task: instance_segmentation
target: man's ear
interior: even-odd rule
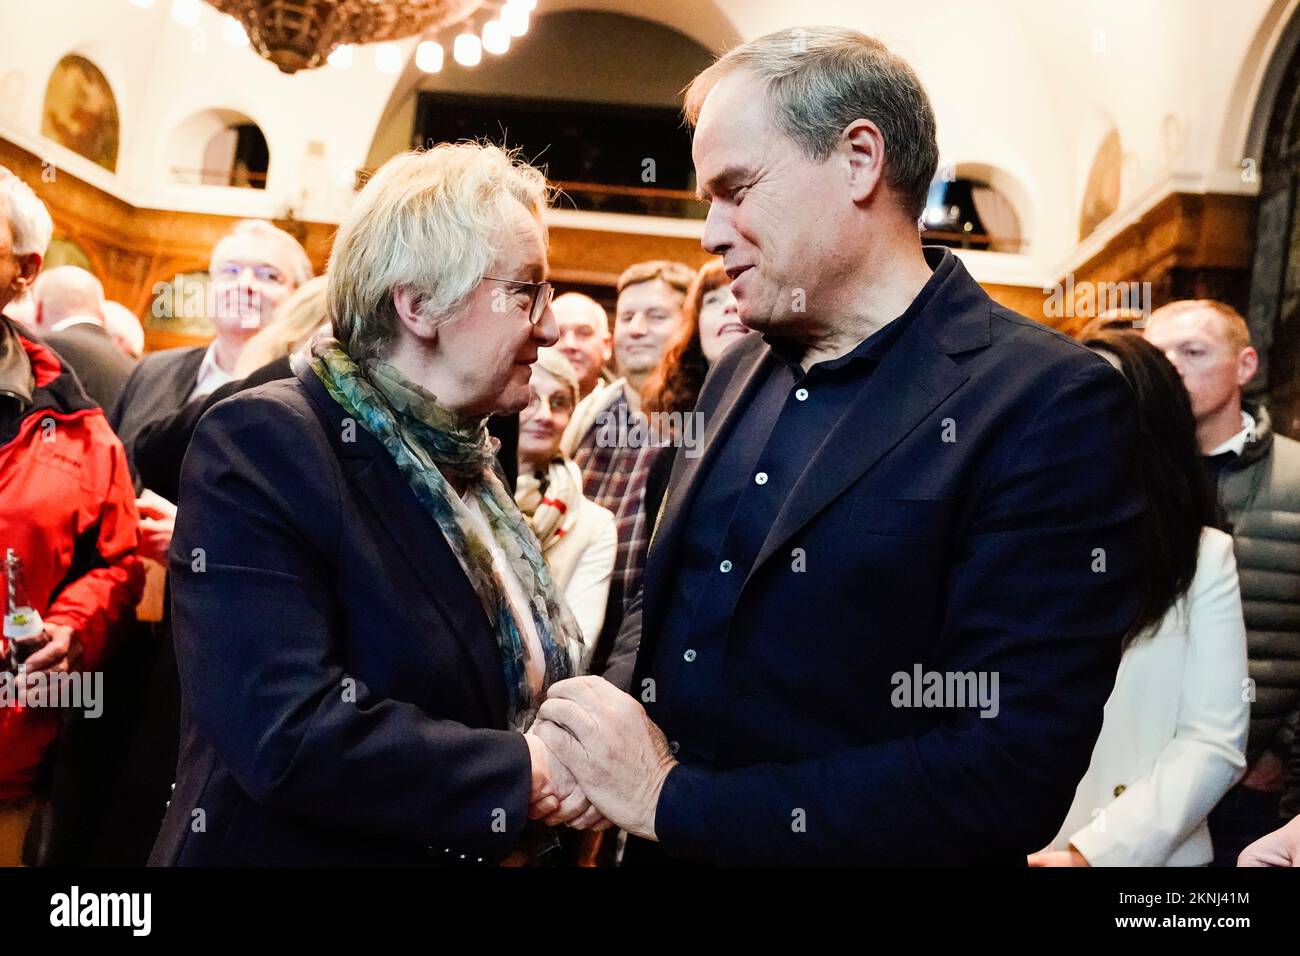
[[[403,327],[411,334],[420,339],[431,342],[436,338],[437,323],[425,315],[419,295],[407,285],[394,287],[393,294],[394,308]]]
[[[19,265],[19,273],[15,276],[14,285],[19,295],[27,293],[41,271],[43,258],[39,253],[32,253],[16,257]]]
[[[1258,369],[1259,361],[1257,351],[1251,346],[1247,346],[1239,355],[1237,377],[1239,387],[1244,386],[1253,378]]]
[[[865,119],[859,119],[848,125],[842,134],[841,147],[848,161],[851,195],[854,202],[864,202],[871,198],[882,180],[885,157],[885,146],[883,134],[875,124]]]

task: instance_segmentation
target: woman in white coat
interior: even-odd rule
[[[584,639],[583,671],[588,664],[604,619],[617,548],[616,516],[583,496],[581,474],[575,463],[561,453],[560,441],[578,400],[579,387],[575,370],[568,360],[554,348],[540,349],[530,380],[529,404],[520,416],[516,502],[537,535],[551,575],[578,623]]]
[[[1125,373],[1137,396],[1150,501],[1152,593],[1125,649],[1090,764],[1057,837],[1045,851],[1029,856],[1030,866],[1206,866],[1213,856],[1206,816],[1243,773],[1249,718],[1246,642],[1232,538],[1213,526],[1213,503],[1200,461],[1189,400],[1176,370],[1159,351],[1131,332],[1103,331],[1084,342]]]

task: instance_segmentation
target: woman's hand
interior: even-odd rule
[[[1090,863],[1078,850],[1071,846],[1067,850],[1057,851],[1045,850],[1029,855],[1027,864],[1031,867],[1090,867]]]
[[[576,829],[604,830],[611,825],[591,804],[571,773],[555,756],[543,741],[530,730],[525,736],[532,760],[532,782],[529,801],[529,819],[540,819],[548,826],[568,825]]]

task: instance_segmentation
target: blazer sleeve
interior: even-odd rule
[[[580,557],[565,590],[564,598],[574,616],[583,637],[584,647],[578,672],[585,672],[593,652],[603,624],[617,550],[617,532],[614,517],[609,511],[584,500],[582,504],[584,510],[599,527]]]
[[[670,856],[738,864],[858,863],[863,864],[985,863],[1027,854],[1045,845],[1057,831],[1089,760],[1117,669],[1122,640],[1136,618],[1144,583],[1140,536],[1145,499],[1136,465],[1132,394],[1117,371],[1090,357],[1057,375],[1058,382],[1017,429],[995,447],[984,487],[972,487],[976,516],[950,567],[945,621],[934,643],[933,671],[985,673],[998,680],[995,716],[967,710],[917,736],[841,749],[812,759],[725,769],[678,764],[666,778],[655,816],[656,835]]]
[[[1184,672],[1181,676],[1179,718],[1174,738],[1162,749],[1151,771],[1103,809],[1100,826],[1088,825],[1073,835],[1070,842],[1094,866],[1162,866],[1246,770],[1245,748],[1249,725],[1249,704],[1243,688],[1247,677],[1247,644],[1231,538],[1217,534],[1208,537],[1187,606],[1189,618]]]
[[[370,573],[363,557],[336,554],[344,489],[341,470],[317,418],[271,395],[253,391],[216,405],[200,423],[185,461],[177,525],[170,556],[175,643],[186,712],[201,735],[252,800],[324,825],[366,829],[385,838],[472,848],[481,855],[499,859],[511,850],[526,822],[532,760],[523,736],[511,731],[471,727],[431,716],[413,703],[379,697],[348,669],[337,604],[347,601],[346,577]],[[381,620],[384,608],[370,609]]]

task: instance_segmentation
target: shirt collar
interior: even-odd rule
[[[197,374],[195,386],[190,395],[190,399],[206,396],[220,387],[232,381],[236,380],[236,376],[230,374],[221,369],[216,359],[216,345],[215,340],[206,351]]]
[[[1256,425],[1255,419],[1248,412],[1243,409],[1241,413],[1242,429],[1226,441],[1211,451],[1207,457],[1212,457],[1226,452],[1230,452],[1238,456],[1242,454],[1246,444],[1254,439],[1254,433]]]
[[[102,328],[103,324],[100,320],[93,316],[87,315],[77,315],[68,317],[54,324],[50,329],[50,333],[56,333],[77,325],[87,324]]]
[[[868,361],[874,366],[880,362],[889,348],[924,309],[952,271],[956,258],[944,247],[925,247],[922,251],[933,273],[902,314],[873,332],[848,353],[816,364],[807,371],[834,371],[857,362]],[[763,338],[775,354],[797,374],[802,374],[802,360],[807,348],[801,343],[764,334]]]

